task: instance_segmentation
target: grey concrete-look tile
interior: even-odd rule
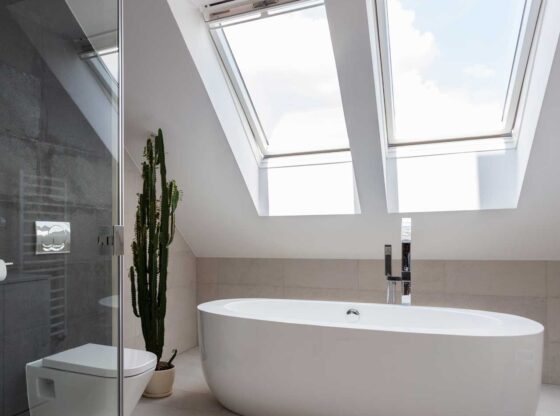
[[[76,319],[82,316],[95,314],[104,312],[107,308],[100,303],[101,299],[111,296],[113,294],[112,279],[111,258],[101,259],[101,261],[67,265],[65,275],[67,290],[67,313],[71,318]]]
[[[333,301],[356,302],[361,302],[380,303],[385,301],[385,291],[365,290],[337,289],[322,288],[284,287],[284,295],[286,299],[315,300]]]
[[[206,284],[213,283],[218,283],[218,267],[220,259],[216,258],[197,258],[197,282]]]
[[[548,261],[546,265],[547,275],[547,296],[552,297],[560,297],[560,261]]]
[[[111,209],[97,209],[94,207],[88,207],[69,205],[66,209],[66,215],[62,215],[57,218],[51,218],[55,220],[67,221],[71,223],[71,237],[72,241],[71,252],[66,258],[68,263],[75,263],[88,262],[94,260],[101,260],[110,258],[110,253],[100,248],[98,244],[98,236],[101,227],[106,227],[112,225],[113,221]]]
[[[415,292],[415,285],[413,282],[413,292],[412,299],[413,305],[420,306],[443,307],[453,307],[456,306],[451,303],[445,293],[439,293]]]
[[[447,306],[452,307],[490,311],[504,313],[508,313],[525,317],[537,321],[546,326],[546,298],[534,297],[506,296],[485,296],[475,295],[453,294],[447,293],[446,298]]]
[[[25,365],[28,363],[47,356],[50,353],[49,348],[50,343],[49,330],[48,326],[35,328],[15,334],[6,335],[3,340],[4,346],[4,366],[2,370],[4,389],[3,403],[5,415],[14,415],[27,410],[27,399],[26,388]]]
[[[445,265],[446,279],[446,292],[454,294],[508,296],[537,297],[546,297],[546,263],[541,261],[447,261]]]
[[[194,293],[196,286],[196,259],[192,254],[187,253],[180,255],[170,255],[168,267],[168,290],[183,289],[188,289]]]
[[[284,298],[284,291],[283,287],[277,286],[255,285],[241,285],[219,284],[217,290],[218,290],[217,297],[220,299],[243,298]]]
[[[81,316],[75,319],[69,318],[67,325],[66,348],[71,348],[88,343],[94,343],[106,345],[112,345],[113,326],[112,328],[113,321],[112,312],[109,308],[104,308],[98,313]]]
[[[543,382],[549,384],[560,385],[560,343],[555,343],[549,342],[545,344],[545,351],[543,367]]]
[[[284,286],[341,289],[358,289],[358,260],[318,260],[296,259],[285,260],[284,279]]]
[[[308,300],[335,300],[337,296],[336,295],[336,289],[317,288],[293,287],[284,287],[284,295],[287,299]]]
[[[112,207],[113,200],[112,187],[113,180],[112,175],[113,163],[111,155],[99,156],[89,154],[64,147],[56,147],[50,144],[40,143],[41,174],[47,176],[65,180],[66,184],[68,202],[77,205],[83,205],[95,207],[99,209]]]
[[[386,289],[386,278],[384,272],[384,260],[358,260],[358,285],[359,289],[382,291]],[[399,270],[393,267],[393,273],[397,273]]]
[[[284,268],[284,261],[275,259],[237,259],[221,258],[218,263],[218,282],[221,284],[241,284],[256,285],[279,286],[283,286]]]
[[[445,292],[445,262],[443,261],[419,260],[414,261],[412,266],[413,286],[414,293],[441,293]]]
[[[44,72],[43,85],[43,102],[45,111],[48,117],[48,122],[46,126],[46,141],[55,145],[67,147],[94,154],[109,157],[110,155],[109,151],[86,118],[73,100],[52,73],[48,70]],[[97,116],[101,117],[104,115],[107,121],[111,118],[112,107],[109,105],[105,107],[101,106],[96,108]]]
[[[23,140],[0,133],[0,147],[2,150],[0,153],[0,165],[2,168],[2,173],[0,176],[0,196],[4,199],[8,199],[19,203],[20,193],[20,174],[24,173],[28,175],[39,175],[39,149],[37,143],[33,141]],[[20,208],[18,204],[18,214]]]
[[[27,35],[23,32],[21,27],[9,12],[5,6],[0,13],[0,38],[4,40],[0,44],[0,61],[9,62],[11,66],[23,72],[29,73],[36,76],[41,76],[43,68],[40,56],[36,49],[29,41]]]
[[[19,71],[11,66],[0,61],[0,106],[3,110],[0,113],[0,125],[3,132],[19,137],[32,138],[38,138],[40,134],[41,104],[41,80],[37,77],[25,72]]]
[[[21,218],[19,197],[13,196],[2,196],[0,193],[0,227],[2,235],[0,239],[0,255],[4,260],[19,258],[21,247],[21,238],[22,232],[29,231],[29,227],[22,226],[20,219]],[[24,237],[24,241],[27,242],[28,237]],[[0,182],[2,182],[3,177],[0,175]]]
[[[191,254],[180,255],[174,254],[176,255],[171,254],[170,256],[168,274],[169,272],[168,284],[171,289],[179,288],[182,289],[187,289],[195,293],[196,291],[196,258]]]
[[[547,317],[546,328],[548,340],[550,342],[560,342],[560,298],[547,298]]]
[[[198,282],[197,285],[197,304],[199,304],[214,300],[218,298],[218,283],[202,283]]]
[[[3,285],[4,295],[4,301],[1,307],[3,309],[6,318],[4,322],[6,334],[11,335],[37,327],[46,327],[49,325],[50,303],[50,283],[48,277],[44,276],[33,280],[14,281]]]
[[[4,344],[0,349],[0,391],[3,398],[4,390],[4,374],[3,370],[6,366],[4,359]],[[0,339],[3,344],[4,337],[5,333],[4,328],[4,315],[5,313],[3,305],[0,309]],[[0,302],[4,305],[4,285],[0,285]],[[0,415],[4,416],[4,409],[2,405],[0,405]]]

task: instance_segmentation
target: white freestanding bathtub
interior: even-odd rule
[[[543,339],[543,325],[518,316],[487,312],[444,308],[334,302],[261,299],[235,299],[209,302],[199,305],[199,336],[204,374],[213,393],[224,406],[244,416],[535,416],[541,382]]]

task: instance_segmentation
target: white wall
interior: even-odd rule
[[[182,235],[177,233],[175,239],[170,248],[170,253],[168,274],[167,308],[164,359],[168,359],[172,349],[177,349],[180,353],[197,345],[196,322],[196,259]],[[136,194],[141,191],[142,182],[139,170],[127,153],[124,158],[125,193],[124,198],[125,251],[124,262],[125,270],[123,299],[124,307],[123,313],[124,343],[125,347],[132,348],[144,349],[144,342],[141,331],[140,320],[132,314],[130,282],[128,278],[128,271],[132,262],[132,257],[130,248],[133,238],[135,214],[137,202]],[[173,174],[172,170],[169,174]]]
[[[127,147],[139,155],[145,134],[160,125],[165,131],[169,151],[168,164],[183,185],[185,200],[178,212],[178,228],[186,235],[195,255],[202,257],[334,258],[382,258],[384,243],[399,244],[400,215],[387,214],[381,156],[374,102],[372,69],[367,59],[360,58],[361,49],[343,43],[339,46],[352,49],[352,76],[345,77],[341,85],[344,102],[351,104],[345,109],[349,135],[369,139],[361,141],[359,166],[356,170],[362,215],[345,216],[260,218],[257,213],[209,98],[177,24],[183,24],[181,15],[174,16],[169,6],[183,0],[136,0],[125,16],[125,127],[129,133]],[[506,210],[421,214],[413,214],[413,254],[417,259],[560,259],[560,174],[558,133],[560,126],[560,55],[557,51],[518,209]],[[365,1],[347,0],[347,10],[353,9],[353,26],[366,31]]]

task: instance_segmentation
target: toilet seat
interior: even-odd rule
[[[64,371],[81,374],[107,378],[117,378],[117,348],[113,346],[109,346],[94,344],[87,344],[58,353],[42,359],[43,367]],[[153,353],[125,348],[124,351],[123,374],[125,378],[129,377],[133,377],[148,371],[153,370],[156,364],[156,357]]]

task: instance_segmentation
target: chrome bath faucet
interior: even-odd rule
[[[392,271],[392,245],[385,245],[385,274],[387,281],[387,304],[394,304],[411,305],[412,290],[411,279],[411,218],[402,218],[401,227],[402,261],[401,276],[393,276]]]

